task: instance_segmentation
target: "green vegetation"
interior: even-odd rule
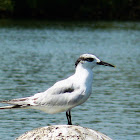
[[[13,12],[14,8],[13,10],[14,6],[12,2],[12,0],[0,0],[0,17],[10,16]]]
[[[74,19],[79,20],[83,19],[88,20],[139,20],[140,18],[140,0],[0,0],[0,17],[3,18],[25,18],[46,19],[63,19],[61,20],[68,19],[72,20]]]

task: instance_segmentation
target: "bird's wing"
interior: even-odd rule
[[[76,87],[71,81],[72,80],[67,79],[65,80],[63,80],[56,83],[51,87],[47,90],[45,92],[46,94],[53,95],[63,94],[68,92],[69,93],[73,92],[74,91]]]
[[[63,80],[58,82],[53,86],[47,90],[43,93],[38,94],[40,93],[38,93],[33,97],[37,99],[33,102],[37,105],[58,106],[66,105],[76,103],[81,97],[82,99],[82,95],[79,93],[84,92],[80,89],[81,88],[77,86],[69,80],[67,79],[68,80]]]
[[[0,103],[12,104],[13,106],[0,107],[0,109],[4,109],[19,108],[26,108],[32,106],[61,106],[73,104],[77,103],[82,97],[83,96],[79,93],[85,92],[81,90],[80,87],[76,86],[71,80],[67,79],[58,82],[51,87],[47,90],[44,92],[35,94],[34,96],[23,98],[15,99],[4,101],[0,101]]]

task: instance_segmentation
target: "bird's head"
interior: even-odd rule
[[[77,60],[75,63],[75,67],[78,67],[76,66],[81,65],[87,68],[93,69],[94,67],[98,65],[102,65],[106,66],[115,67],[114,65],[107,63],[103,61],[102,61],[94,55],[92,54],[82,54]]]

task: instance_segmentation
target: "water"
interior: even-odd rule
[[[0,28],[0,100],[5,100],[33,95],[35,93],[43,91],[50,87],[57,81],[67,77],[74,73],[74,64],[79,55],[85,53],[92,53],[97,55],[102,60],[110,63],[116,65],[116,68],[105,67],[101,66],[94,69],[94,75],[93,92],[87,102],[77,107],[72,110],[72,118],[73,124],[90,128],[106,134],[113,139],[118,140],[136,140],[140,139],[140,97],[139,93],[140,87],[139,83],[140,79],[139,71],[140,67],[140,23],[122,22],[116,22],[76,23],[46,23],[37,21],[30,25],[25,22],[19,25],[19,23],[12,23],[8,25],[2,24]],[[49,125],[68,124],[64,112],[52,115],[35,110],[0,110],[0,139],[5,140],[14,139],[25,132],[32,129]]]

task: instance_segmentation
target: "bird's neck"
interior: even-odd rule
[[[78,65],[76,68],[75,75],[78,79],[78,81],[82,82],[80,83],[84,82],[85,84],[90,83],[88,84],[92,84],[93,78],[93,73],[92,69],[83,67],[82,65]]]

